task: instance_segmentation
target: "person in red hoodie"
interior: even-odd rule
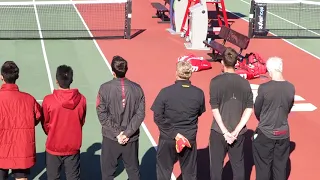
[[[47,180],[55,180],[60,178],[61,167],[63,164],[67,180],[80,180],[80,150],[82,143],[82,128],[85,122],[86,112],[86,98],[80,93],[78,89],[70,89],[70,86],[73,81],[73,71],[71,67],[64,65],[62,65],[57,68],[56,77],[57,84],[59,88],[53,91],[53,94],[47,95],[44,99],[42,105],[44,117],[44,121],[42,122],[42,126],[47,136],[46,147],[46,158]]]
[[[27,178],[30,173],[30,168],[36,163],[35,130],[35,126],[39,123],[41,116],[41,108],[33,96],[27,93],[19,91],[16,81],[19,77],[19,67],[12,61],[6,61],[1,68],[1,77],[2,85],[0,91],[0,168],[0,180],[3,180],[8,178],[9,169],[11,169],[13,175],[16,180],[27,180]]]

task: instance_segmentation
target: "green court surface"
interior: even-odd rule
[[[53,89],[57,87],[55,83],[55,75],[56,69],[59,65],[66,64],[72,66],[74,73],[74,81],[72,85],[73,88],[77,88],[87,97],[87,116],[83,131],[83,144],[81,150],[81,179],[89,179],[96,180],[101,179],[100,170],[100,154],[102,137],[101,134],[101,127],[97,118],[95,107],[96,95],[101,84],[111,79],[112,75],[103,55],[94,40],[1,40],[0,45],[1,49],[0,54],[1,63],[7,60],[12,60],[16,62],[20,69],[20,77],[17,83],[22,91],[32,94],[40,103],[44,96],[50,93]],[[155,168],[151,166],[155,156],[155,150],[142,127],[141,134],[139,151],[139,155],[141,167],[142,179],[146,179],[154,174]],[[43,132],[42,127],[38,125],[36,133],[37,163],[32,170],[32,174],[30,179],[46,179],[45,166],[45,146],[46,136]],[[39,25],[36,20],[36,13],[30,13],[29,17],[22,18],[29,23],[28,27],[33,26],[37,29]],[[117,171],[117,175],[116,179],[121,180],[127,179],[127,175],[121,163]],[[66,17],[72,19],[74,25],[85,27],[75,10],[72,17]],[[40,20],[48,14],[38,11],[40,27],[50,26],[50,22],[45,22]],[[13,16],[0,16],[0,23],[5,23],[6,18],[12,18],[12,21],[16,21]],[[59,18],[63,19],[63,13],[58,16],[51,16],[51,18]],[[15,26],[19,23],[26,25],[25,21],[11,23]],[[62,25],[68,26],[67,22],[60,21]]]
[[[317,23],[320,11],[306,9],[304,12],[306,14],[301,16],[301,17],[305,18],[305,22],[301,21],[299,22],[302,22],[298,24],[298,20],[293,18],[298,16],[294,15],[293,11],[288,12],[276,13],[272,13],[272,12],[267,14],[267,19],[271,18],[270,19],[270,23],[278,24],[279,26],[287,28],[291,27],[294,23],[300,25],[301,27],[310,28],[314,26],[319,26],[319,23]],[[320,53],[319,49],[320,41],[319,39],[290,39],[288,41],[299,48],[304,50],[319,58],[320,57]],[[248,20],[251,0],[225,0],[225,4],[227,9],[231,12],[233,12],[241,14],[245,16],[244,19]],[[313,8],[317,8],[316,7],[320,8],[320,5],[314,5]],[[320,0],[310,0],[316,2],[320,2]],[[272,25],[273,28],[276,25]],[[319,27],[315,28],[319,29]],[[314,32],[313,35],[315,35]],[[298,6],[293,6],[296,7]],[[291,14],[292,16],[289,15]]]

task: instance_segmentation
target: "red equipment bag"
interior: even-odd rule
[[[245,58],[240,62],[238,61],[235,67],[236,69],[236,73],[243,77],[244,78],[250,80],[250,79],[254,79],[260,77],[260,75],[267,73],[266,62],[258,53],[249,53],[251,54],[247,54]]]
[[[206,60],[202,57],[198,57],[192,54],[190,54],[186,56],[181,56],[178,58],[178,62],[181,61],[188,61],[192,64],[193,68],[193,72],[196,72],[204,70],[210,69],[212,68],[211,63],[207,60]]]

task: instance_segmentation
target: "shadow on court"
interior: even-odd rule
[[[146,153],[144,155],[141,160],[140,165],[141,180],[155,180],[157,179],[156,174],[156,151],[154,147],[150,147]]]
[[[252,138],[254,131],[252,130],[248,130],[245,135],[246,137],[244,147],[245,172],[245,178],[246,180],[250,180],[250,178],[253,166],[254,166],[254,162],[252,152]],[[205,180],[210,179],[210,167],[209,152],[209,148],[207,147],[208,148],[198,150],[198,180]],[[233,179],[233,175],[232,168],[230,162],[231,161],[228,161],[223,168],[222,179]],[[287,177],[289,177],[291,169],[291,164],[290,157],[287,164]],[[290,155],[294,150],[296,146],[296,144],[295,143],[291,141],[290,144]]]
[[[218,21],[217,18],[217,12],[215,11],[208,11],[209,27],[209,31],[214,27],[219,27]],[[246,17],[247,16],[243,14],[238,12],[227,12],[228,23],[232,29],[232,24],[235,23],[235,20],[238,19]]]
[[[101,178],[100,156],[95,153],[101,149],[101,143],[94,143],[88,148],[86,152],[81,153],[81,179],[91,179],[96,180]],[[145,180],[156,179],[156,150],[151,146],[141,159],[140,166],[141,180]],[[209,151],[208,147],[204,149],[198,149],[198,180],[206,180],[210,179],[210,170]],[[250,177],[254,163],[252,153],[252,138],[254,131],[248,130],[245,135],[246,137],[244,147],[245,168],[245,172],[246,180],[250,180]],[[39,180],[46,180],[47,178],[45,167],[45,152],[37,153],[37,162],[31,170],[31,174],[28,179],[38,179],[35,177],[39,177]],[[223,175],[223,179],[232,179],[233,174],[231,165],[229,160],[224,167],[222,177]],[[124,167],[123,162],[119,159],[119,164],[116,173],[116,177],[124,171]],[[290,175],[291,169],[291,162],[290,157],[287,164],[287,179]],[[295,142],[290,141],[290,154],[294,151],[296,146]],[[61,175],[61,180],[66,180],[65,175],[63,169]],[[182,179],[181,175],[176,179],[180,180]],[[11,176],[8,180],[14,180]]]
[[[147,30],[145,29],[131,29],[131,34],[130,39],[132,39],[143,33],[143,32]]]
[[[95,153],[101,149],[101,143],[94,143],[84,152],[81,153],[81,179],[90,180],[90,179],[95,180],[101,179],[100,155],[99,155]],[[37,175],[39,178],[39,180],[47,180],[47,176],[45,168],[45,152],[40,152],[42,153],[37,153],[37,161],[35,165],[31,170],[31,174],[28,179],[36,179]],[[122,161],[119,161],[115,176],[117,177],[117,176],[123,172],[124,168]],[[66,180],[65,174],[62,166],[62,170],[60,179],[62,180]]]
[[[230,21],[237,19],[247,17],[247,16],[239,12],[227,12],[227,16],[229,21],[232,20]],[[209,10],[208,11],[208,18],[211,19],[216,20],[217,18],[217,13],[214,9],[213,11]]]

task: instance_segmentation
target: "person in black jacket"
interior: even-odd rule
[[[102,180],[113,180],[117,165],[117,159],[121,156],[129,178],[131,180],[139,180],[140,178],[138,154],[139,129],[145,117],[145,98],[144,93],[139,84],[131,81],[125,77],[128,68],[126,60],[119,56],[114,56],[111,65],[114,77],[113,79],[101,85],[98,94],[96,106],[97,114],[102,127],[102,134],[103,136],[101,158],[101,164]]]
[[[282,59],[277,57],[271,57],[266,64],[270,77],[271,75],[272,80],[259,86],[258,91],[258,95],[255,101],[254,108],[255,115],[259,123],[253,138],[253,154],[256,170],[256,180],[269,180],[273,173],[273,179],[282,180],[286,180],[286,168],[289,157],[290,149],[290,137],[288,119],[288,114],[290,113],[294,103],[295,89],[294,85],[284,79],[283,74],[282,76],[283,64]]]
[[[245,138],[244,134],[247,130],[246,125],[253,111],[253,94],[249,82],[237,74],[236,75],[234,67],[237,61],[238,52],[231,48],[227,48],[223,54],[222,64],[224,69],[224,73],[213,78],[210,83],[210,103],[214,119],[211,128],[209,147],[211,171],[211,180],[221,180],[222,178],[223,163],[226,155],[228,153],[233,172],[233,180],[245,180],[244,156],[244,152],[243,150]]]
[[[174,84],[164,88],[160,91],[151,108],[154,113],[154,120],[158,127],[160,132],[160,136],[158,145],[156,171],[158,180],[170,180],[173,166],[177,159],[179,160],[182,172],[182,178],[185,180],[197,180],[197,147],[196,138],[198,127],[198,117],[202,115],[205,111],[205,99],[204,92],[196,86],[192,85],[189,79],[192,74],[192,65],[188,62],[177,62],[176,73],[176,80]],[[185,147],[181,152],[177,151],[175,147],[176,143],[179,139],[189,141],[191,147]]]

